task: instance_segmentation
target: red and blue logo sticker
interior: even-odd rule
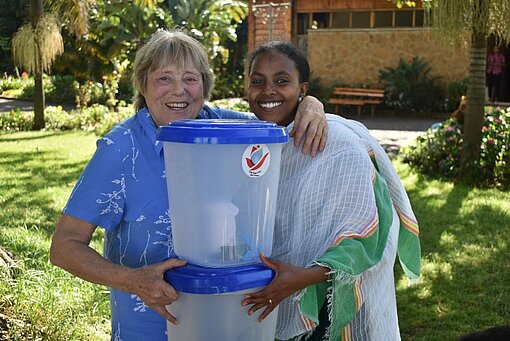
[[[250,177],[259,177],[265,174],[269,167],[270,163],[270,154],[269,150],[267,146],[263,144],[254,144],[256,145],[251,145],[246,148],[243,154],[242,161],[242,166],[244,173]]]

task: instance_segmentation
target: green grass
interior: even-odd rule
[[[96,136],[81,132],[25,132],[0,135],[0,244],[14,255],[19,267],[8,271],[0,270],[0,340],[107,340],[109,331],[107,291],[105,287],[90,284],[49,265],[48,252],[52,232],[57,219],[76,180],[94,151]],[[510,320],[510,200],[510,193],[491,189],[479,189],[426,179],[414,173],[405,165],[396,160],[396,165],[411,198],[421,229],[422,253],[422,277],[419,283],[410,284],[396,265],[397,299],[402,340],[453,340],[463,334],[497,325],[508,324]],[[100,250],[102,236],[98,235],[93,241],[93,246]]]
[[[51,265],[48,260],[48,252],[52,233],[60,212],[76,180],[94,151],[96,136],[80,132],[66,133],[44,132],[29,132],[25,133],[0,134],[0,244],[13,255],[19,267],[10,271],[1,270],[0,281],[0,330],[9,330],[7,340],[106,340],[109,329],[109,313],[106,288],[87,283]],[[94,247],[100,249],[100,234],[93,242]]]
[[[397,163],[397,168],[409,194],[420,226],[422,253],[422,272],[421,283],[412,286],[403,278],[401,270],[397,276],[397,300],[402,339],[432,341],[454,340],[464,334],[498,325],[510,324],[510,193],[491,189],[479,189],[447,182],[431,181],[413,173],[404,165]]]

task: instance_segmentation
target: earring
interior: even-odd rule
[[[298,98],[298,103],[300,103],[303,99],[302,95],[301,97],[300,95]]]

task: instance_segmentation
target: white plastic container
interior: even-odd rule
[[[249,307],[240,306],[244,293],[259,291],[273,279],[275,273],[270,269],[261,265],[253,265],[220,269],[216,268],[205,268],[192,265],[187,266],[167,271],[165,278],[178,292],[178,300],[167,306],[168,311],[178,319],[178,325],[167,322],[168,341],[209,341],[213,340],[230,341],[273,341],[275,337],[278,307],[269,314],[262,322],[258,322],[258,318],[264,309],[261,309],[251,316],[247,314]]]
[[[180,120],[160,128],[157,139],[163,142],[173,240],[175,253],[180,257],[192,263],[206,267],[225,267],[238,266],[260,262],[259,253],[271,254],[282,145],[288,141],[288,135],[285,128],[269,122],[250,120]]]

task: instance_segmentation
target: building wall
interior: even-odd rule
[[[438,37],[434,37],[431,31],[420,29],[400,29],[376,30],[372,29],[360,30],[308,30],[308,45],[307,54],[314,77],[319,76],[323,84],[330,84],[334,81],[339,81],[344,84],[353,85],[365,84],[371,87],[380,87],[381,85],[378,79],[379,70],[389,67],[397,67],[400,58],[409,61],[415,56],[424,59],[432,69],[430,75],[440,75],[443,84],[453,81],[460,81],[468,77],[469,61],[469,47],[451,47],[441,43]]]
[[[347,10],[351,9],[356,10],[379,9],[395,9],[397,5],[387,0],[294,0],[293,4],[298,12],[315,12],[337,10]],[[422,8],[422,4],[421,1],[416,1],[416,7],[412,8]],[[261,0],[257,0],[257,2],[261,2]]]
[[[268,3],[264,1],[257,1],[257,7],[253,7],[253,3],[249,8],[248,19],[248,25],[249,29],[248,36],[248,51],[252,51],[257,46],[270,40],[270,35],[272,36],[272,40],[282,40],[291,41],[291,36],[292,28],[291,24],[292,14],[292,3],[284,0],[276,0]]]

